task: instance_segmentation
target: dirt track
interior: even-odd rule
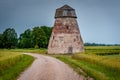
[[[30,67],[21,74],[18,80],[83,80],[83,76],[80,76],[67,65],[64,63],[56,59],[51,57],[38,54],[25,53],[32,56],[36,58],[35,60]]]

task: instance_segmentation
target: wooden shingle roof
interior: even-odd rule
[[[70,18],[77,18],[75,11],[76,10],[71,7],[67,5],[65,5],[61,7],[57,9],[56,8],[55,18],[67,18],[65,17]]]

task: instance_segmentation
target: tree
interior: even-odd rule
[[[106,46],[108,45],[104,44],[99,43],[101,44],[95,43],[90,43],[88,42],[83,44],[86,46]]]
[[[3,48],[3,37],[1,33],[0,36],[0,48]]]
[[[48,45],[49,41],[52,31],[52,27],[42,26],[41,27],[45,33],[45,35],[47,38],[47,43],[46,48]]]
[[[36,47],[34,46],[39,46],[39,48],[45,48],[47,44],[47,38],[43,29],[39,27],[34,27],[32,33],[32,38],[33,46]]]
[[[44,31],[46,35],[47,39],[48,41],[50,37],[52,32],[52,27],[42,26],[41,27]]]
[[[7,28],[3,33],[2,37],[3,35],[3,46],[6,48],[15,48],[17,44],[17,34],[14,28]]]
[[[32,46],[32,37],[31,39],[32,35],[32,31],[29,29],[28,29],[23,32],[25,33],[20,34],[19,43],[19,47],[22,48],[31,48]]]

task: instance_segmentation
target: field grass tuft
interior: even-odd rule
[[[19,52],[14,52],[6,50],[0,50],[0,80],[16,80],[18,76],[19,76],[22,71],[24,71],[25,67],[26,68],[33,62],[34,58],[28,55],[17,53]]]

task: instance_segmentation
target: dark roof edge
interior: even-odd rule
[[[65,5],[57,9],[57,10],[60,9],[67,9],[76,10],[74,9],[68,5],[66,3]]]

